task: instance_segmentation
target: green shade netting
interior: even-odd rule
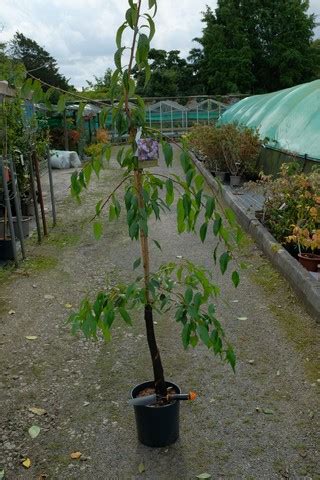
[[[221,116],[219,124],[235,123],[252,128],[258,129],[261,138],[268,138],[268,144],[279,149],[296,153],[303,156],[307,154],[311,158],[320,161],[320,80],[314,81],[272,93],[248,97],[240,101],[231,107]]]

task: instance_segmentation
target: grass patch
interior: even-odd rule
[[[30,272],[39,272],[48,270],[52,269],[56,267],[59,261],[55,258],[47,256],[38,256],[36,257],[30,258],[25,261],[21,266],[23,270]]]
[[[69,247],[76,246],[80,241],[80,235],[75,234],[73,233],[69,233],[65,231],[52,231],[49,235],[44,241],[44,244],[48,245],[52,245],[59,248]]]
[[[262,263],[257,269],[251,273],[252,278],[254,282],[263,287],[271,294],[277,292],[282,286],[281,278],[279,273],[272,268],[270,264],[266,263]]]

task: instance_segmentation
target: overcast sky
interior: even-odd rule
[[[5,27],[0,35],[0,41],[9,41],[17,30],[33,39],[47,50],[58,62],[61,72],[78,88],[86,85],[86,80],[92,80],[93,75],[101,76],[107,67],[113,67],[113,55],[115,48],[115,35],[117,27],[121,24],[127,5],[127,0],[1,0],[0,23]],[[207,3],[214,9],[217,0],[158,0],[159,6],[156,19],[157,31],[152,44],[153,47],[169,50],[175,49],[180,50],[183,56],[187,56],[190,49],[197,45],[191,40],[195,37],[200,35],[202,27],[201,14]],[[311,11],[319,15],[320,20],[320,0],[310,0]],[[317,37],[320,32],[318,28]]]

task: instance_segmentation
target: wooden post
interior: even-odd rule
[[[34,182],[34,171],[33,167],[32,154],[30,154],[29,157],[29,169],[30,181],[30,185],[33,201],[35,213],[35,218],[36,222],[38,239],[38,243],[41,243],[42,239],[42,236],[40,222],[38,207],[37,195],[36,194]]]
[[[22,223],[22,216],[20,199],[20,195],[18,185],[15,168],[12,157],[11,155],[9,160],[10,166],[12,181],[12,190],[14,197],[15,206],[16,214],[16,221],[18,229],[21,248],[22,258],[25,259],[26,257],[25,249],[24,238]]]
[[[54,189],[53,184],[52,169],[50,159],[50,149],[48,145],[47,151],[47,155],[48,173],[49,177],[50,193],[52,209],[53,226],[56,226],[56,211],[55,204]]]
[[[2,159],[2,174],[3,182],[4,196],[7,214],[11,239],[12,250],[14,259],[15,265],[18,266],[18,260],[16,244],[14,227],[13,222],[11,207],[8,188],[6,175],[5,158],[4,156]],[[6,239],[5,237],[4,240]]]
[[[38,196],[40,207],[42,219],[44,237],[48,235],[48,233],[46,219],[45,215],[43,198],[41,182],[38,159],[36,153],[34,152],[32,157],[35,170],[37,186]]]

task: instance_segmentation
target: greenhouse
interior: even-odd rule
[[[320,118],[320,80],[314,81],[272,93],[247,97],[229,108],[222,116],[220,120],[220,124],[235,123],[258,129],[261,137],[268,139],[268,146],[275,149],[291,153],[298,157],[303,157],[310,160],[320,161],[320,144],[319,140]]]
[[[226,109],[226,105],[211,98],[209,98],[199,102],[195,102],[189,105],[188,112],[188,125],[191,126],[197,124],[207,124],[217,121],[220,116]]]
[[[146,121],[149,126],[153,128],[159,128],[163,132],[174,135],[181,131],[181,130],[185,131],[188,125],[188,109],[182,105],[175,101],[169,100],[160,101],[149,105],[146,109]]]

